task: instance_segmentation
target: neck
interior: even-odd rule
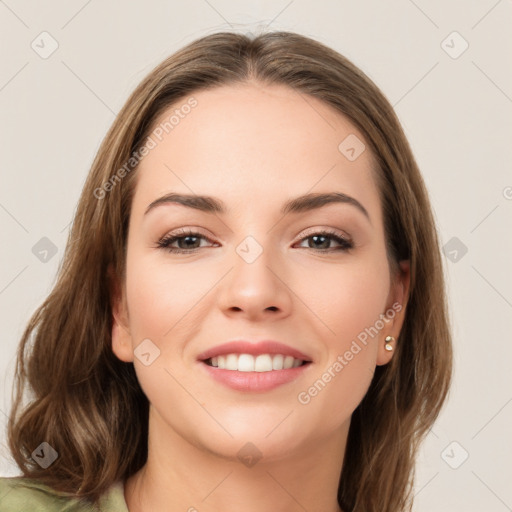
[[[236,454],[227,456],[209,451],[206,447],[193,444],[163,422],[162,418],[150,407],[148,458],[144,467],[125,481],[125,498],[130,512],[172,512],[176,511],[201,512],[240,512],[260,512],[269,510],[292,512],[341,512],[336,498],[348,431],[349,422],[339,431],[333,432],[331,436],[313,441],[301,449],[275,459],[267,458],[264,453],[261,459],[251,458],[256,452],[252,444],[241,443],[249,457],[241,461]]]

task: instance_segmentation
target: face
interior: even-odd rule
[[[186,112],[165,136],[153,137],[155,144],[139,165],[129,225],[125,280],[114,306],[113,351],[122,361],[132,361],[142,388],[151,403],[153,426],[164,436],[166,432],[223,457],[234,456],[246,442],[252,442],[268,460],[301,451],[305,447],[347,430],[352,413],[365,395],[377,365],[387,364],[393,353],[384,349],[386,335],[398,336],[402,324],[408,287],[407,265],[400,276],[391,275],[386,254],[382,212],[369,149],[342,152],[337,148],[346,137],[365,143],[362,135],[347,119],[315,98],[301,96],[287,87],[246,84],[193,93],[197,105]],[[255,346],[262,340],[275,340],[287,346],[275,352],[300,351],[307,363],[299,367],[268,372],[227,370],[211,366],[200,357],[205,351],[234,340],[244,340]],[[178,202],[158,200],[172,193],[211,197],[225,209],[221,212],[194,208]],[[337,194],[352,199],[328,202],[320,207],[282,210],[288,202],[305,194]],[[185,100],[166,111],[154,126],[166,121]],[[273,362],[277,355],[263,349]],[[234,347],[228,353],[244,353]],[[239,375],[238,386],[232,382]]]

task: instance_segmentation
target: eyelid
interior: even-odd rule
[[[213,239],[214,237],[207,235],[201,231],[201,229],[194,226],[191,227],[181,228],[168,232],[158,239],[157,246],[162,243],[173,238],[183,238],[189,236],[195,237],[199,237],[204,239],[211,243],[216,243]]]
[[[193,236],[199,235],[207,239],[211,242],[213,242],[214,235],[207,234],[204,229],[196,226],[186,226],[188,227],[177,228],[173,230],[170,230],[160,237],[160,240],[162,240],[173,237],[184,236],[188,235]]]
[[[324,250],[316,250],[313,248],[306,248],[322,254],[327,254],[340,251],[345,252],[349,252],[356,248],[356,245],[351,237],[344,232],[332,227],[325,228],[317,227],[312,227],[303,232],[293,244],[302,243],[315,235],[325,236],[338,244],[339,248],[331,248]],[[188,236],[204,240],[214,245],[219,243],[214,241],[211,237],[204,234],[196,227],[188,227],[172,231],[160,238],[156,244],[155,248],[166,249],[172,253],[192,254],[198,251],[201,247],[187,249],[171,248],[170,245],[180,239],[186,238]]]
[[[350,243],[354,244],[352,237],[343,231],[335,228],[327,227],[312,227],[302,232],[297,238],[295,243],[300,241],[309,236],[322,232],[337,236]],[[161,241],[172,237],[185,236],[192,236],[199,235],[211,242],[213,242],[212,237],[201,232],[201,228],[190,226],[192,227],[178,228],[177,230],[167,233],[158,240]]]
[[[309,228],[305,231],[301,232],[300,236],[299,236],[297,241],[302,241],[306,237],[322,232],[337,236],[341,238],[347,242],[353,244],[354,242],[351,236],[342,230],[336,228],[326,227],[312,227],[314,228]]]

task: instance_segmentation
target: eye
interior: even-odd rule
[[[157,244],[158,247],[166,249],[172,253],[187,253],[194,252],[201,247],[196,245],[197,241],[204,240],[210,241],[209,239],[200,233],[189,230],[183,230],[177,233],[167,236],[159,240]],[[171,247],[172,243],[178,242],[178,247]]]
[[[165,249],[172,253],[191,253],[196,251],[201,248],[200,241],[205,240],[211,242],[211,240],[200,233],[189,230],[181,230],[180,232],[164,237],[157,242],[157,247]],[[344,238],[333,231],[324,230],[310,234],[299,241],[301,242],[312,239],[312,243],[308,244],[308,249],[315,249],[319,252],[348,251],[354,247],[352,241]],[[329,247],[334,240],[339,246],[338,248],[326,247],[327,244]],[[173,243],[177,243],[178,247],[172,247]]]
[[[318,232],[315,232],[301,239],[301,242],[311,240],[313,244],[309,243],[307,248],[314,249],[320,249],[320,252],[347,251],[354,247],[353,242],[337,234],[336,232],[328,230],[323,230]],[[326,243],[329,246],[333,240],[340,246],[337,248],[325,247]]]

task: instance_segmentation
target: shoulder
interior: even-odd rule
[[[65,493],[57,491],[35,480],[23,477],[0,477],[0,512],[13,512],[35,510],[39,512],[91,512],[95,510],[91,504],[77,498],[70,497]],[[101,512],[129,512],[125,502],[122,482],[118,482],[102,497]]]
[[[89,510],[93,510],[91,506],[88,508],[78,500],[70,497],[51,488],[35,480],[23,477],[0,477],[0,512],[7,512],[35,510],[42,512],[85,512]]]

